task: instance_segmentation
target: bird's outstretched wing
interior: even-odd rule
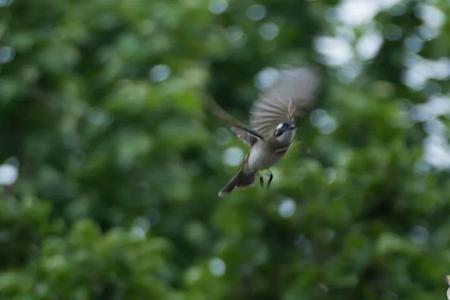
[[[231,129],[236,135],[238,137],[245,143],[250,146],[254,145],[260,138],[252,134],[247,131],[243,130],[243,129],[232,126]]]
[[[315,71],[305,68],[292,69],[280,71],[278,80],[268,88],[264,90],[259,98],[254,104],[251,110],[250,123],[250,128],[259,133],[265,138],[269,137],[273,132],[278,124],[284,122],[291,122],[298,113],[303,109],[308,107],[313,103],[319,83],[319,78]]]
[[[263,140],[263,136],[256,131],[247,127],[230,115],[225,111],[214,101],[210,100],[208,103],[208,107],[211,112],[229,125],[234,133],[243,141],[247,144],[251,146],[259,140]]]

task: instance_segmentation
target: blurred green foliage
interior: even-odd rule
[[[450,270],[450,159],[427,143],[441,135],[448,142],[449,113],[443,108],[427,118],[417,118],[420,108],[435,97],[450,98],[444,59],[450,52],[450,4],[447,0],[401,1],[382,7],[370,21],[354,24],[338,15],[347,1],[252,0],[236,1],[214,0],[123,0],[35,1],[0,0],[0,164],[18,167],[18,180],[0,187],[0,299],[189,299],[387,299],[443,299],[446,288],[444,277]],[[299,141],[273,170],[276,177],[269,192],[256,186],[218,201],[217,192],[238,167],[227,165],[222,155],[232,146],[247,150],[206,111],[202,100],[212,97],[243,121],[258,92],[254,84],[262,70],[314,64],[321,69],[322,87],[316,109],[299,121]],[[344,54],[335,44],[320,43],[334,37],[346,40],[352,57],[338,63],[325,56]],[[368,56],[360,42],[367,33],[375,33],[382,37],[381,48]],[[420,62],[443,59],[444,64],[414,69]],[[361,1],[367,5],[384,1]]]

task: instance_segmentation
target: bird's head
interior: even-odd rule
[[[292,122],[284,122],[278,124],[274,132],[274,137],[279,141],[283,143],[290,143],[294,135],[296,127],[295,126]]]

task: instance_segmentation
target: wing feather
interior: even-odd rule
[[[270,87],[262,92],[261,96],[254,104],[251,110],[250,123],[250,127],[254,130],[259,133],[265,138],[269,137],[273,132],[278,124],[284,122],[292,121],[298,111],[311,105],[315,97],[319,82],[317,73],[307,68],[299,68],[297,69],[285,70],[279,72],[279,79]]]
[[[242,129],[235,127],[232,126],[231,129],[236,135],[239,138],[245,143],[250,146],[251,146],[257,142],[258,141],[258,137]]]
[[[250,128],[248,128],[225,111],[216,103],[214,101],[210,100],[208,103],[209,110],[215,115],[229,125],[234,133],[244,142],[251,146],[259,140],[263,140],[263,136],[256,131]]]

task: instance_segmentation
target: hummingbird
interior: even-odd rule
[[[278,80],[263,91],[250,110],[250,121],[248,127],[231,116],[212,100],[210,104],[211,111],[219,118],[228,124],[237,137],[249,146],[250,150],[244,159],[241,167],[237,174],[219,191],[218,195],[221,199],[237,188],[250,186],[258,175],[261,186],[265,183],[259,172],[266,169],[270,172],[267,187],[269,188],[274,175],[268,169],[287,153],[293,141],[296,132],[295,119],[303,109],[307,108],[313,102],[318,85],[317,73],[307,67],[278,71]]]

